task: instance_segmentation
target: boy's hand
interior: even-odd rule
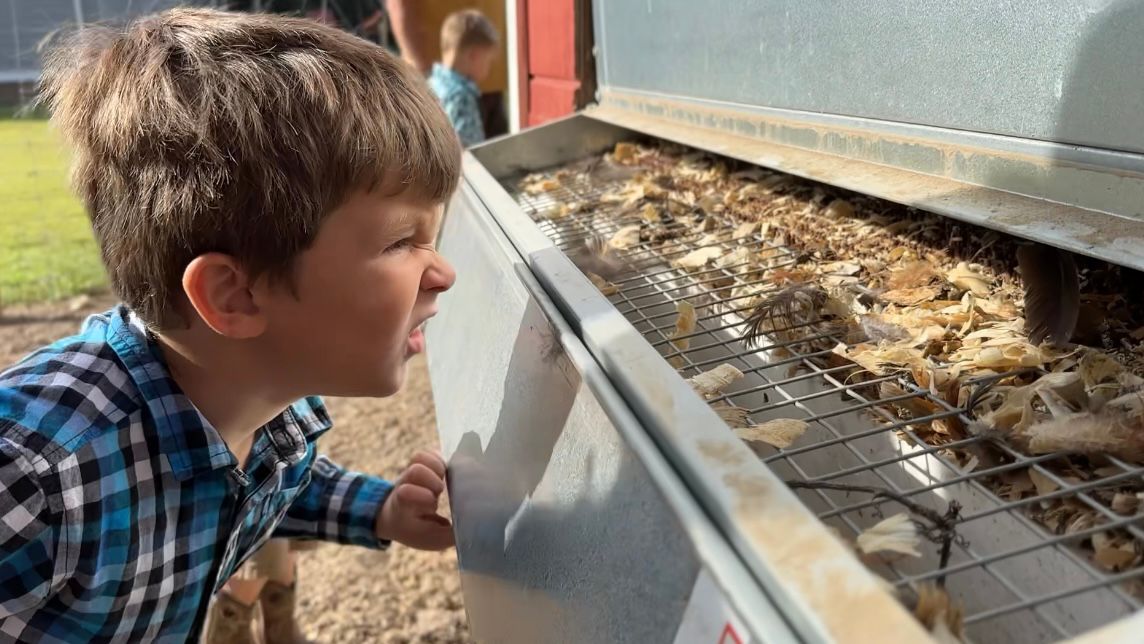
[[[394,488],[389,494],[378,513],[375,528],[376,533],[379,538],[395,541],[416,549],[431,550],[442,550],[454,545],[454,538],[450,521],[437,513],[439,497],[445,490],[446,465],[441,456],[433,452],[421,451],[414,455],[409,465],[394,482]]]

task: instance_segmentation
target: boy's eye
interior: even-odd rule
[[[394,243],[385,249],[385,253],[395,252],[396,251],[411,247],[413,242],[412,238],[405,238]]]

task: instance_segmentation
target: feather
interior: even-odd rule
[[[1066,346],[1075,331],[1079,315],[1080,297],[1079,279],[1076,265],[1071,253],[1040,244],[1021,246],[1017,251],[1019,271],[1024,282],[1026,326],[1030,341],[1035,345],[1047,340],[1058,346]]]
[[[829,300],[829,296],[824,290],[812,285],[796,284],[771,294],[761,301],[747,319],[743,339],[748,347],[755,347],[768,332],[789,331],[813,324],[822,319],[822,310]]]
[[[594,274],[611,283],[631,268],[624,260],[617,256],[607,239],[597,235],[592,235],[584,241],[584,247],[569,256],[573,263],[585,274]]]

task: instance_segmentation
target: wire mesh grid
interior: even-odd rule
[[[805,435],[790,448],[756,452],[827,525],[851,538],[882,519],[887,508],[907,504],[929,508],[946,520],[949,533],[919,558],[869,564],[898,590],[916,594],[921,583],[937,583],[964,604],[966,629],[974,641],[1043,642],[1076,635],[1140,609],[1144,566],[1115,572],[1100,570],[1076,544],[1116,529],[1144,544],[1144,517],[1139,509],[1127,516],[1112,510],[1101,492],[1144,482],[1144,468],[1114,459],[1094,477],[1076,480],[1044,466],[1058,455],[1027,456],[1000,442],[973,435],[932,445],[915,431],[921,425],[941,418],[971,423],[967,408],[950,405],[900,375],[856,378],[854,364],[839,364],[831,349],[840,341],[835,329],[810,322],[796,336],[781,337],[797,328],[778,329],[758,345],[748,346],[741,337],[754,300],[778,289],[766,280],[751,280],[735,263],[689,271],[672,266],[672,261],[708,244],[728,253],[745,245],[768,251],[770,268],[793,266],[803,259],[796,250],[774,245],[757,232],[737,238],[717,239],[695,230],[692,221],[676,217],[656,226],[668,240],[643,241],[621,253],[634,270],[616,280],[609,300],[685,378],[728,362],[747,376],[708,401],[710,405],[743,409],[753,423],[792,417],[811,425]],[[591,236],[609,236],[642,220],[638,209],[600,199],[617,185],[574,176],[539,194],[521,193],[511,181],[505,186],[546,235],[566,253],[575,253]],[[1051,532],[1034,518],[1054,505],[1085,508],[1091,524],[1073,525],[1061,533]],[[1036,474],[1045,487],[1034,496],[1002,498],[996,490],[1008,475],[1025,470]],[[697,329],[686,335],[676,334],[677,303],[686,300],[697,310]],[[951,456],[951,450],[984,454],[988,442],[990,462],[962,467]],[[735,221],[718,222],[722,231],[736,230]],[[983,379],[973,384],[983,391],[994,381]],[[550,216],[571,203],[573,212]],[[741,294],[738,287],[754,287],[754,294]]]

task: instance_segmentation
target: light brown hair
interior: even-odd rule
[[[468,9],[455,12],[447,16],[442,25],[441,34],[441,49],[443,53],[450,52],[457,52],[474,47],[483,46],[491,47],[499,44],[499,35],[495,27],[487,17],[479,11],[474,9]]]
[[[456,188],[460,171],[460,147],[452,127],[423,82],[410,68],[373,44],[306,19],[177,8],[120,27],[89,26],[49,41],[39,95],[73,151],[72,184],[84,202],[115,293],[150,325],[160,328],[180,319],[181,277],[190,260],[209,251],[233,255],[252,276],[266,275],[289,284],[293,260],[314,241],[323,218],[359,188],[406,192],[434,202],[444,201]]]

